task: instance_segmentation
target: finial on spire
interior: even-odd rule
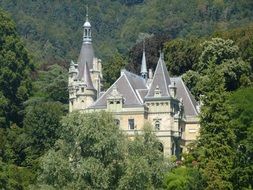
[[[144,37],[143,44],[143,53],[145,50],[145,39]]]
[[[86,22],[88,22],[88,5],[86,5]]]
[[[161,49],[159,51],[160,55],[160,59],[164,60],[164,54]]]

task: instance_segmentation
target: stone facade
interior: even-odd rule
[[[144,49],[140,76],[124,70],[121,71],[121,75],[110,88],[101,93],[102,69],[100,59],[95,58],[92,45],[91,31],[91,27],[87,16],[84,28],[83,42],[80,54],[77,63],[71,62],[69,70],[69,112],[76,110],[83,112],[101,111],[103,110],[111,112],[115,117],[116,124],[132,138],[137,133],[141,133],[144,125],[147,121],[151,124],[155,133],[162,145],[162,150],[166,156],[174,155],[179,156],[180,152],[187,151],[185,147],[197,137],[199,129],[199,123],[197,107],[197,103],[185,85],[181,77],[170,77],[166,67],[162,52],[160,55],[154,75],[150,70],[148,75],[146,63],[145,52]]]

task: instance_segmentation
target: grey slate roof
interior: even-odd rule
[[[146,84],[146,80],[140,76],[137,75],[127,71],[128,70],[123,70],[123,71],[131,85],[133,89],[147,89]]]
[[[92,43],[87,43],[83,42],[80,53],[78,59],[78,69],[79,73],[78,75],[78,79],[81,79],[84,74],[83,71],[84,73],[84,66],[86,62],[87,62],[90,69],[94,68],[93,67],[94,50],[93,49]]]
[[[181,77],[174,77],[176,78],[171,78],[171,80],[173,83],[174,81],[177,88],[176,98],[177,97],[179,99],[183,98],[183,103],[184,107],[185,115],[190,116],[196,116],[198,115],[197,106],[198,105],[195,99],[192,94],[191,94],[189,90],[184,83]]]
[[[124,72],[112,86],[89,108],[104,107],[107,105],[107,97],[109,97],[115,85],[116,87],[118,92],[123,95],[124,101],[124,106],[141,106],[142,104],[142,103],[138,96],[133,88],[133,86],[141,86],[142,88],[142,81],[139,80],[143,78],[136,76],[135,74],[136,78],[132,78],[130,77],[130,73],[132,77],[134,74],[124,71]],[[127,79],[129,79],[131,78],[131,82]]]
[[[87,89],[94,90],[95,90],[95,89],[92,82],[90,73],[87,61],[84,65],[83,70],[83,76],[81,76],[82,79],[87,86]]]
[[[98,99],[90,108],[105,108],[107,104],[107,97],[109,97],[115,85],[118,91],[123,97],[125,101],[124,103],[124,107],[128,107],[143,106],[146,98],[154,98],[154,91],[157,85],[158,85],[161,91],[161,97],[156,97],[161,99],[165,98],[170,97],[169,89],[168,85],[175,82],[177,89],[176,97],[183,100],[185,114],[188,116],[197,116],[198,114],[197,107],[197,103],[193,96],[185,85],[181,77],[170,78],[163,59],[160,57],[154,76],[150,89],[147,88],[146,84],[146,80],[142,78],[142,77],[132,73],[125,70],[122,71],[122,74],[114,84],[105,92],[101,95]]]
[[[146,97],[147,98],[153,98],[154,96],[156,87],[158,86],[161,92],[161,97],[170,97],[169,88],[168,86],[171,84],[169,74],[166,67],[163,57],[163,54],[161,53],[154,75],[153,80],[150,87],[149,91]]]
[[[143,103],[145,98],[145,97],[147,94],[148,93],[148,89],[137,89],[136,92],[141,100]]]

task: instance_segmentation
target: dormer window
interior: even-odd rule
[[[154,97],[161,97],[161,91],[158,85],[157,85],[154,92]]]

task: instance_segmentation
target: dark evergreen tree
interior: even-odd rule
[[[0,104],[0,123],[0,127],[8,127],[12,123],[16,123],[21,126],[24,113],[23,112],[24,109],[23,102],[27,100],[31,93],[32,86],[31,83],[31,70],[33,69],[33,65],[31,63],[27,52],[22,42],[18,36],[16,31],[14,22],[0,9]]]

